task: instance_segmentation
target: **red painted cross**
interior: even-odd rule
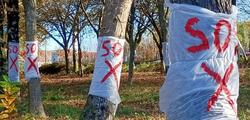
[[[38,76],[38,73],[39,75],[38,70],[36,64],[35,64],[37,60],[37,56],[36,58],[32,60],[32,59],[28,57],[29,62],[30,62],[27,72],[31,70],[31,68],[34,68]]]
[[[216,81],[219,85],[219,86],[212,96],[209,100],[208,102],[208,106],[207,110],[210,111],[212,107],[218,99],[219,96],[223,90],[224,90],[224,91],[227,96],[228,102],[235,112],[237,112],[235,108],[234,107],[234,103],[232,99],[230,98],[231,94],[227,87],[227,82],[228,84],[229,77],[232,72],[234,67],[233,64],[229,64],[231,65],[227,68],[223,78],[217,73],[213,71],[204,63],[203,62],[201,66],[202,68],[202,69]]]
[[[113,75],[116,81],[117,86],[117,90],[119,87],[119,83],[118,78],[116,72],[116,71],[122,64],[122,62],[120,62],[116,65],[113,67],[111,63],[107,60],[105,60],[105,62],[108,66],[110,70],[109,71],[104,77],[101,82],[101,83],[105,82],[113,73]]]
[[[16,71],[17,73],[18,71],[18,67],[17,69],[16,63],[18,59],[18,57],[15,57],[15,59],[12,59],[10,56],[11,64],[11,65],[9,69],[12,69],[14,67]]]

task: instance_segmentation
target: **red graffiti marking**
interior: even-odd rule
[[[234,53],[235,57],[238,53],[238,47],[240,46],[236,45],[235,48]]]
[[[32,60],[32,59],[28,57],[28,61],[30,62],[28,69],[27,70],[28,73],[31,69],[32,68],[34,68],[38,76],[39,73],[36,65],[37,64],[35,64],[38,58],[36,56],[36,58]]]
[[[122,51],[122,49],[123,49],[121,44],[118,42],[114,44],[112,48],[113,53],[115,57],[119,56]]]
[[[204,63],[202,63],[201,66],[202,69],[216,81],[219,85],[219,86],[212,96],[209,100],[208,102],[208,106],[207,110],[210,111],[212,107],[218,99],[219,96],[223,90],[224,90],[224,91],[227,96],[228,102],[235,112],[236,112],[236,109],[234,107],[234,103],[232,99],[230,98],[231,94],[227,87],[227,82],[228,84],[229,77],[232,72],[234,67],[233,64],[230,64],[229,68],[227,68],[223,78],[217,73],[213,71]]]
[[[10,44],[9,50],[9,54],[14,53],[15,54],[19,52],[17,51],[19,51],[17,46],[11,45]]]
[[[105,82],[113,73],[113,75],[116,81],[117,87],[118,89],[119,87],[119,83],[118,78],[116,72],[116,71],[122,64],[122,62],[120,62],[116,65],[113,67],[111,63],[107,60],[105,60],[105,62],[109,68],[110,70],[109,71],[104,77],[101,82],[101,83]]]
[[[191,27],[194,25],[198,23],[199,21],[200,20],[196,17],[189,19],[186,24],[185,28],[186,32],[190,34],[191,36],[199,38],[202,42],[202,44],[196,46],[192,46],[187,49],[188,51],[193,53],[200,52],[200,51],[209,49],[209,44],[208,39],[202,31],[198,30],[195,30]]]
[[[35,53],[37,48],[36,44],[32,43],[30,49],[29,46],[31,44],[26,44],[26,54],[30,53],[28,52]]]
[[[228,47],[228,45],[230,41],[231,32],[232,30],[231,25],[228,21],[224,20],[220,20],[216,25],[215,31],[214,34],[215,40],[214,38],[214,43],[219,52],[224,52]],[[219,32],[220,34],[221,28],[222,26],[226,26],[228,30],[228,34],[222,47],[220,44],[220,37]]]
[[[11,64],[11,65],[9,69],[15,68],[15,71],[18,72],[18,68],[16,64],[16,63],[18,59],[18,57],[15,57],[15,59],[12,59],[10,56]]]
[[[230,38],[232,30],[231,24],[228,21],[224,20],[219,20],[219,21],[216,25],[214,33],[214,43],[219,52],[224,52],[228,47],[230,40]],[[193,26],[199,22],[199,19],[196,17],[192,18],[190,18],[187,22],[185,26],[185,31],[191,35],[192,36],[198,38],[202,41],[202,44],[196,46],[192,46],[186,49],[190,52],[193,53],[200,52],[200,51],[209,49],[209,44],[208,39],[202,31],[198,30],[195,30],[191,27]],[[228,32],[228,34],[223,45],[221,47],[220,40],[220,33],[222,26],[225,26],[227,28]],[[237,34],[237,32],[236,30],[232,31],[236,34]]]
[[[122,51],[122,49],[123,49],[121,44],[118,42],[116,43],[115,43],[112,45],[112,49],[111,50],[115,57],[119,56]],[[103,42],[102,48],[107,51],[106,52],[106,54],[105,52],[102,56],[104,57],[109,55],[110,54],[110,50],[107,46],[107,44],[110,44],[112,42],[109,40],[107,40]]]
[[[108,56],[110,52],[108,47],[105,45],[110,43],[110,40],[108,40],[104,41],[104,43],[102,44],[102,48],[106,50],[106,53],[101,56],[105,57],[103,56]]]

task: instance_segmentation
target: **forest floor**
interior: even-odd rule
[[[135,73],[133,85],[130,85],[127,79],[127,73],[123,73],[119,92],[120,92],[122,102],[119,106],[116,116],[116,119],[121,120],[164,120],[164,114],[160,113],[158,105],[159,99],[159,89],[164,81],[164,75],[160,73],[156,72],[146,72],[142,73]],[[51,75],[47,75],[42,77],[42,86],[44,107],[49,120],[78,120],[80,113],[83,108],[86,101],[90,83],[92,76],[90,75],[84,76],[83,78],[77,77],[73,75],[63,76]],[[240,96],[238,101],[239,107],[239,114],[240,120],[250,120],[250,69],[241,69],[240,71],[241,75]],[[25,84],[22,89],[22,98],[21,103],[18,108],[19,114],[21,115],[20,119],[34,119],[31,115],[27,114],[28,112],[27,86]]]

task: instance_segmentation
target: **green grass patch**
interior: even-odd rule
[[[75,107],[71,106],[73,105],[56,104],[45,104],[45,112],[46,110],[48,117],[49,115],[51,119],[54,119],[67,118],[67,120],[74,120],[79,119],[80,111],[81,113],[81,108]]]
[[[134,84],[131,87],[125,79],[122,83],[119,91],[122,101],[118,108],[115,119],[131,119],[144,120],[161,119],[165,119],[164,114],[160,113],[158,105],[159,99],[159,90],[164,80],[155,81],[159,78],[150,79],[154,76],[159,76],[162,74],[157,73],[153,73],[154,75],[145,74],[140,76],[146,79],[144,80],[137,80],[139,76],[135,76]],[[43,97],[44,107],[49,120],[74,120],[78,119],[78,118],[87,98],[88,90],[91,82],[86,82],[79,84],[73,84],[74,82],[73,80],[72,83],[59,85],[55,84],[48,84],[43,86]],[[242,70],[241,81],[244,79],[244,84],[241,84],[240,91],[240,95],[238,100],[239,116],[240,120],[250,120],[250,69]],[[19,112],[22,116],[23,119],[29,119],[33,118],[28,114],[28,100],[26,95],[26,100],[23,100],[21,104],[18,107]]]

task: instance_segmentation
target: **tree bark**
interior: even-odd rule
[[[130,47],[129,62],[129,67],[128,80],[131,86],[133,82],[133,80],[132,79],[134,74],[134,70],[135,64],[134,65],[135,57],[135,44],[131,44]]]
[[[69,59],[68,56],[69,58],[68,53],[68,49],[66,48],[64,48],[65,62],[66,70],[66,74],[69,74]]]
[[[76,45],[75,47],[76,43],[76,37],[77,37],[74,32],[73,37],[73,72],[76,73],[77,72],[76,61]]]
[[[132,2],[132,0],[105,0],[105,5],[104,9],[103,18],[100,29],[100,36],[112,36],[120,38],[124,38],[126,29],[127,21],[130,9]],[[109,101],[105,98],[100,97],[91,95],[89,95],[88,98],[87,102],[83,111],[80,117],[80,120],[112,120],[115,114],[117,107],[118,106],[114,104],[110,101]]]
[[[167,28],[167,15],[164,13],[166,13],[164,7],[164,0],[158,0],[157,2],[158,12],[160,27],[161,39],[162,39],[160,43],[161,45],[159,46],[162,46],[163,46],[162,44],[164,43],[162,42],[167,42],[167,31],[168,33]],[[162,49],[163,48],[161,47],[161,50],[160,48],[159,50],[161,63],[163,67],[163,69],[165,72],[166,74],[168,66],[164,61],[164,57],[166,56],[163,56],[167,54],[163,53],[167,51],[162,51],[166,49]]]
[[[78,75],[80,75],[80,77],[83,77],[82,64],[82,52],[81,45],[80,34],[80,30],[78,25],[77,27],[77,36],[76,34],[77,38],[78,50],[78,67],[79,71],[78,69]],[[79,21],[79,19],[76,20]]]
[[[19,21],[19,13],[18,0],[9,0],[7,3],[7,8],[8,8],[7,12],[8,26],[8,42],[12,42],[19,43],[19,38],[18,33],[19,35],[19,29],[18,25]]]
[[[7,20],[8,24],[7,25],[8,37],[7,39],[8,43],[11,43],[10,42],[14,43],[19,44],[19,14],[18,0],[11,0],[7,1]],[[15,81],[20,78],[19,77],[17,78],[9,77],[14,75],[16,77],[19,76],[19,74],[16,76],[16,73],[15,73],[11,71],[10,73],[10,68],[8,68],[8,72],[9,78],[11,81]],[[7,55],[8,57],[8,64],[12,63],[11,62],[9,58],[11,56]],[[17,71],[19,71],[19,67],[16,67]],[[8,44],[7,47],[9,52],[9,44]],[[18,54],[18,53],[19,52],[15,53]],[[9,53],[8,51],[7,54]],[[16,63],[18,64],[18,62]],[[16,65],[18,66],[20,65]]]
[[[7,62],[6,56],[4,54],[4,50],[5,42],[3,36],[4,28],[3,30],[4,18],[4,2],[2,1],[0,1],[0,78],[2,75],[6,75],[7,74],[7,70],[6,66]]]
[[[136,42],[134,38],[134,28],[135,12],[135,7],[133,3],[131,9],[130,14],[128,27],[128,31],[129,47],[130,48],[129,51],[130,49],[129,56],[129,65],[128,80],[130,84],[131,86],[133,81],[132,81],[134,70],[134,62],[135,56]]]
[[[38,115],[42,117],[46,117],[43,106],[42,101],[41,89],[40,78],[32,78],[32,79],[28,81],[29,95],[29,109],[31,114]],[[26,41],[35,41],[36,39],[36,32],[37,28],[36,27],[36,0],[23,0],[24,9],[25,13],[25,18],[26,24],[25,22],[26,37]]]

